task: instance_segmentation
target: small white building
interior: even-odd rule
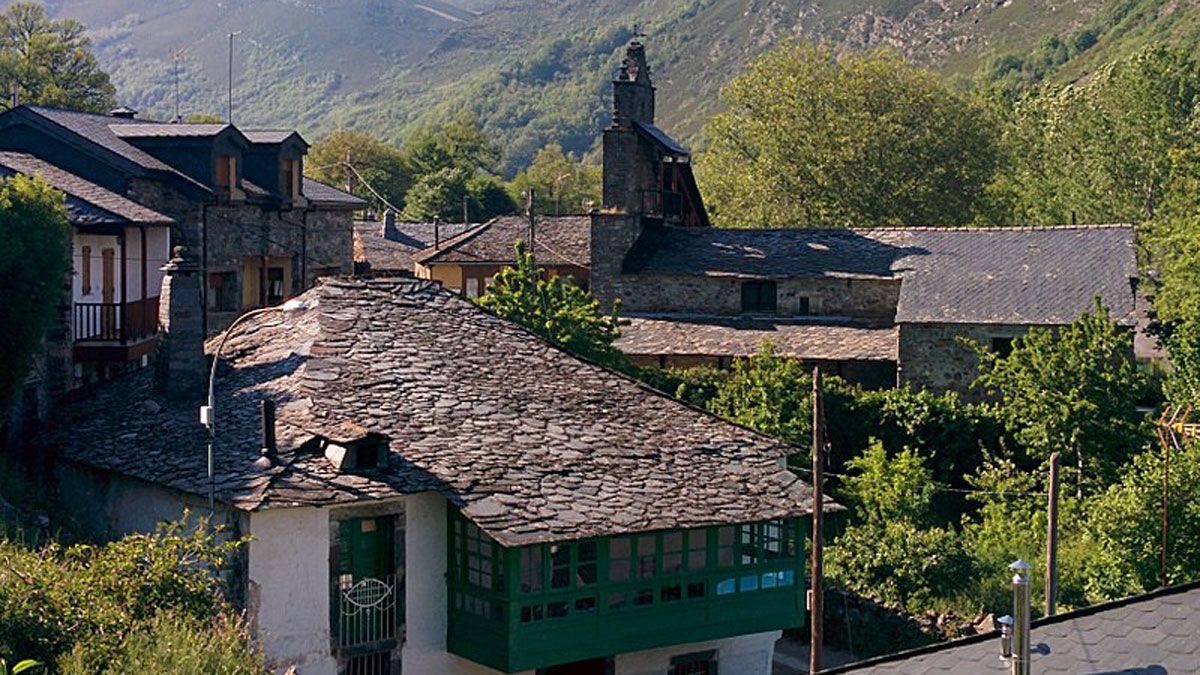
[[[575,357],[426,280],[390,278],[376,281],[329,280],[299,297],[306,309],[265,313],[234,329],[217,376],[214,492],[218,519],[252,539],[231,579],[231,593],[245,605],[273,665],[307,675],[488,673],[767,674],[780,630],[805,623],[804,539],[812,489],[781,466],[792,448],[678,402],[629,379]],[[207,510],[206,435],[195,414],[205,383],[192,381],[197,397],[169,398],[146,372],[97,387],[94,397],[73,407],[55,444],[62,449],[60,490],[88,526],[108,534],[150,529],[158,521]],[[166,326],[167,358],[178,357],[194,327]]]

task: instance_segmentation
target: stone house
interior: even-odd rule
[[[203,287],[206,331],[215,333],[247,309],[275,304],[308,288],[319,275],[351,273],[353,212],[366,204],[352,195],[303,177],[303,161],[308,145],[293,131],[244,131],[227,124],[161,123],[137,119],[135,112],[122,107],[105,116],[37,106],[19,106],[0,115],[0,149],[26,153],[170,218],[170,245],[182,245],[199,258],[206,282]]]
[[[812,488],[783,468],[783,458],[795,449],[702,412],[579,359],[428,280],[405,278],[366,280],[327,279],[298,297],[298,311],[261,314],[236,329],[217,377],[214,475],[206,476],[205,433],[195,415],[205,374],[198,315],[175,311],[200,290],[196,267],[178,259],[168,266],[164,377],[156,383],[147,370],[95,387],[46,444],[59,449],[59,491],[91,530],[107,534],[144,530],[189,508],[206,513],[206,495],[212,494],[215,518],[253,537],[231,579],[275,668],[297,667],[299,675],[490,673],[730,673],[767,675],[780,629],[804,624],[804,535]]]
[[[434,244],[413,255],[415,276],[435,280],[469,298],[478,297],[490,285],[495,274],[505,267],[512,267],[516,263],[515,246],[519,241],[534,254],[535,261],[548,275],[570,275],[582,288],[587,288],[589,276],[591,221],[587,216],[539,216],[531,222],[528,216],[501,216],[469,229],[456,236]]]
[[[970,228],[717,229],[708,226],[686,152],[654,125],[654,91],[642,44],[631,43],[614,86],[614,118],[604,133],[604,207],[592,214],[590,281],[593,293],[606,309],[619,300],[625,320],[617,346],[639,363],[665,367],[728,366],[734,358],[752,355],[768,340],[778,354],[799,359],[867,386],[884,387],[901,383],[967,392],[976,368],[974,353],[959,338],[968,338],[1002,351],[1032,326],[1063,326],[1092,308],[1098,297],[1120,323],[1133,329],[1141,316],[1136,290],[1137,272],[1133,227],[1122,225],[1046,227]]]

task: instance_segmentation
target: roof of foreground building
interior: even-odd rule
[[[1200,663],[1200,631],[1195,627],[1200,620],[1200,583],[1191,583],[1034,621],[1031,632],[1033,673],[1156,675],[1194,673]],[[1009,665],[1001,660],[998,633],[993,633],[912,650],[824,671],[828,673],[927,675],[949,673],[1009,673]]]
[[[414,279],[362,280],[329,279],[300,297],[309,307],[296,314],[270,313],[249,320],[227,343],[227,362],[218,375],[217,498],[245,510],[372,500],[425,491],[440,491],[501,544],[514,545],[631,532],[763,520],[804,514],[811,510],[811,487],[783,468],[779,460],[797,449],[691,407],[628,378],[571,355],[518,326],[486,312],[430,281]],[[207,493],[203,431],[194,406],[165,401],[152,392],[150,377],[141,373],[97,388],[95,396],[74,406],[54,443],[63,447],[68,459],[201,495]],[[374,437],[391,447],[386,469],[340,472],[323,450],[331,443],[345,447]],[[259,465],[259,401],[269,398],[277,403],[278,457],[267,469]]]

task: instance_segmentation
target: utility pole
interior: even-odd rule
[[[174,86],[174,104],[175,111],[173,120],[178,123],[182,121],[180,111],[179,71],[179,62],[183,54],[183,49],[172,49],[170,52],[170,57],[172,61]]]
[[[1060,456],[1058,452],[1053,452],[1050,457],[1048,509],[1047,541],[1045,583],[1045,616],[1052,616],[1056,615],[1057,589],[1058,512],[1059,482],[1059,470]]]
[[[817,673],[822,669],[823,632],[823,488],[824,422],[821,371],[814,367],[813,376],[812,469],[813,481],[811,586],[809,599],[811,632],[810,639],[810,658],[809,673]]]
[[[227,121],[231,126],[233,122],[232,114],[233,112],[233,69],[234,47],[234,38],[241,34],[241,30],[228,33],[229,44],[228,61],[228,112]]]
[[[527,194],[527,206],[526,213],[528,221],[529,235],[529,251],[536,264],[535,239],[535,213],[534,209],[535,193],[534,188],[530,187]]]

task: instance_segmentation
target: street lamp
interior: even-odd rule
[[[274,311],[279,311],[289,314],[308,309],[308,304],[302,300],[293,298],[280,305],[252,310],[241,315],[225,330],[213,356],[208,383],[206,404],[201,406],[199,411],[201,423],[208,429],[207,463],[209,514],[210,520],[215,514],[215,483],[214,464],[215,426],[215,405],[214,388],[216,372],[222,351],[227,341],[237,327],[250,318]]]

